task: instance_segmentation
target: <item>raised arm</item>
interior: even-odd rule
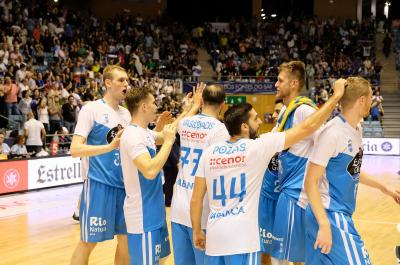
[[[345,87],[346,79],[338,79],[334,84],[334,93],[328,101],[324,104],[322,108],[317,111],[301,123],[286,132],[285,139],[285,149],[286,149],[293,145],[302,140],[313,133],[320,128],[323,123],[329,118],[332,112],[343,95]]]
[[[164,143],[160,150],[154,158],[151,158],[150,153],[145,153],[138,156],[132,161],[138,169],[143,173],[144,177],[148,179],[152,179],[156,178],[158,174],[162,169],[164,165],[167,160],[175,140],[176,131],[176,127],[170,124],[169,124],[164,127],[162,134],[163,134]]]

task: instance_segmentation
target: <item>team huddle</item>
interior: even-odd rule
[[[379,189],[400,204],[400,191],[390,188],[360,170],[362,161],[362,129],[359,122],[370,112],[372,93],[370,82],[360,77],[338,79],[333,86],[334,93],[319,110],[309,98],[298,96],[304,84],[305,68],[300,60],[281,64],[277,82],[276,124],[272,132],[259,135],[258,130],[262,122],[253,106],[247,103],[230,106],[224,113],[223,122],[218,119],[225,103],[225,93],[221,86],[200,84],[184,100],[185,106],[181,114],[170,124],[168,114],[162,114],[155,130],[150,130],[148,125],[156,119],[157,107],[152,91],[146,88],[129,88],[127,72],[119,66],[109,66],[104,69],[103,76],[106,92],[103,98],[84,106],[79,115],[71,147],[71,154],[82,158],[86,176],[81,199],[80,214],[81,239],[72,255],[71,264],[88,264],[89,256],[97,243],[117,237],[115,264],[153,265],[165,264],[165,259],[171,253],[163,191],[163,168],[178,133],[181,147],[179,169],[173,193],[170,216],[175,265],[243,265],[303,263],[312,265],[325,264],[371,264],[368,254],[352,220],[359,182]],[[338,103],[342,113],[326,122]],[[127,108],[119,105],[123,99]]]

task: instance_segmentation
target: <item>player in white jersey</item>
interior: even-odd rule
[[[256,112],[249,103],[233,106],[228,109],[224,116],[224,122],[231,136],[230,140],[213,145],[205,150],[200,160],[191,202],[191,218],[193,230],[193,240],[196,247],[206,250],[205,264],[214,265],[259,264],[260,239],[259,234],[258,214],[260,191],[264,173],[273,155],[277,152],[289,147],[314,132],[328,117],[343,93],[344,83],[340,81],[335,89],[336,93],[327,103],[324,107],[298,126],[284,132],[277,132],[264,134],[257,138],[257,132],[261,122]],[[201,223],[203,207],[203,200],[207,190],[210,210],[207,222],[207,234],[201,228]]]
[[[103,72],[103,79],[107,90],[103,98],[85,105],[80,112],[71,145],[71,156],[89,160],[84,162],[88,167],[86,173],[80,208],[80,221],[81,239],[76,248],[71,259],[71,264],[75,265],[88,264],[89,257],[97,242],[113,239],[116,234],[118,242],[115,255],[115,264],[129,264],[129,259],[126,234],[126,227],[122,207],[125,194],[118,148],[122,128],[127,126],[131,118],[128,110],[118,105],[124,99],[128,86],[128,77],[126,71],[119,66],[111,65],[105,68]]]
[[[170,215],[171,221],[175,265],[204,265],[204,251],[199,250],[194,247],[192,239],[192,233],[190,217],[190,202],[194,185],[194,181],[201,156],[205,148],[215,143],[229,139],[229,134],[224,124],[218,120],[218,116],[224,104],[225,99],[225,95],[223,87],[214,85],[209,85],[204,89],[202,97],[203,99],[202,113],[194,116],[184,118],[179,124],[178,132],[180,136],[181,150],[179,170],[177,178],[174,187],[173,196]],[[205,229],[207,213],[202,222],[202,228]],[[208,212],[207,200],[205,206],[204,212]]]
[[[347,88],[341,101],[342,113],[327,123],[324,129],[318,135],[312,154],[309,159],[305,182],[305,187],[310,204],[306,211],[306,264],[318,265],[333,264],[344,265],[348,264],[367,265],[371,264],[368,254],[352,220],[352,215],[355,209],[358,184],[362,183],[377,189],[394,198],[396,202],[400,204],[400,190],[395,190],[363,172],[360,173],[363,152],[362,147],[362,131],[359,124],[363,117],[368,116],[371,104],[372,90],[369,81],[360,77],[349,77],[347,81]]]
[[[303,189],[304,175],[306,163],[309,155],[312,149],[314,136],[310,136],[280,153],[279,156],[279,164],[278,177],[281,187],[281,191],[276,206],[275,217],[278,221],[273,224],[273,237],[270,255],[279,260],[286,260],[300,264],[305,261],[305,238],[304,215],[307,203],[305,193]],[[277,131],[285,131],[299,124],[316,111],[316,105],[308,98],[299,96],[300,91],[304,85],[305,79],[305,68],[304,63],[297,61],[291,61],[280,66],[280,70],[277,81],[275,85],[277,89],[277,98],[283,100],[284,106],[281,111],[278,121],[277,127]]]
[[[124,211],[128,234],[128,245],[131,264],[139,265],[152,264],[156,265],[164,263],[162,259],[170,254],[169,240],[165,217],[166,216],[162,185],[162,169],[168,157],[175,139],[176,125],[185,114],[196,113],[200,106],[201,100],[194,104],[190,112],[184,111],[178,119],[172,124],[165,126],[162,133],[153,132],[148,128],[149,124],[155,120],[157,109],[152,91],[146,88],[134,88],[129,91],[125,101],[132,116],[131,123],[125,130],[121,137],[121,158],[126,194],[124,205]],[[156,155],[156,143],[163,144],[160,150]],[[201,98],[201,85],[195,98]]]

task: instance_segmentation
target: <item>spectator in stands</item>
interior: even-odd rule
[[[28,152],[33,153],[37,153],[41,151],[44,141],[45,143],[46,132],[43,124],[39,121],[35,119],[34,115],[31,111],[29,114],[28,112],[28,121],[25,123],[24,128],[24,135],[25,135],[27,139],[26,141],[26,145]]]
[[[23,118],[22,119],[23,123],[28,120],[27,117],[28,113],[32,112],[32,111],[31,107],[32,99],[30,96],[30,90],[24,90],[22,93],[22,98],[19,102],[18,104],[18,108],[21,113]]]
[[[386,58],[388,58],[390,54],[392,39],[389,34],[390,33],[386,33],[385,37],[383,41],[383,52]]]
[[[72,95],[71,94],[68,98],[68,102],[62,105],[62,118],[63,116],[64,125],[67,129],[69,132],[73,132],[75,127],[76,121],[76,112],[77,108],[74,104],[74,96]]]
[[[59,96],[55,96],[50,98],[49,99],[48,110],[49,114],[50,130],[50,134],[53,134],[62,124],[62,111],[59,100]]]
[[[6,118],[8,115],[6,107],[5,97],[4,92],[4,86],[1,81],[0,84],[0,128],[6,128],[7,124],[8,124],[8,120]]]
[[[382,122],[381,118],[384,114],[384,111],[382,105],[383,98],[380,94],[380,92],[379,90],[375,90],[373,94],[372,101],[371,109],[370,113],[371,115],[372,121],[378,121]]]
[[[0,160],[2,155],[5,156],[5,160],[10,152],[10,148],[7,144],[7,143],[4,142],[5,138],[5,136],[4,132],[0,131]]]
[[[47,102],[47,98],[46,97],[42,97],[39,102],[39,104],[37,108],[38,119],[44,126],[46,133],[50,132],[49,131],[49,114]]]
[[[26,137],[23,135],[19,135],[16,137],[16,141],[15,144],[11,147],[9,155],[9,157],[15,158],[26,157],[30,157],[30,156],[25,145],[25,143]]]
[[[19,88],[16,84],[12,82],[12,79],[8,76],[5,77],[4,91],[6,106],[8,115],[18,115],[21,113],[20,112],[17,105],[18,100]]]
[[[196,59],[195,63],[192,68],[193,81],[198,82],[199,77],[201,76],[202,68]]]

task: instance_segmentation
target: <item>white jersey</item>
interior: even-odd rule
[[[234,143],[227,141],[214,145],[205,150],[200,162],[197,176],[205,178],[207,187],[210,210],[208,217],[206,237],[206,254],[212,256],[221,256],[256,252],[260,250],[258,215],[260,192],[264,174],[272,157],[284,148],[285,133],[268,133],[255,140],[247,139],[241,139]]]
[[[35,119],[31,118],[33,119],[29,119],[24,125],[24,129],[28,130],[28,137],[26,141],[26,145],[28,146],[32,145],[33,146],[42,146],[43,144],[41,134],[41,130],[44,129],[44,125],[39,121]]]
[[[125,128],[129,123],[132,117],[126,108],[119,106],[116,111],[104,102],[103,98],[95,101],[85,104],[79,114],[77,124],[75,128],[74,134],[85,137],[88,145],[105,145],[111,143],[120,128]],[[83,166],[82,171],[84,179],[89,178],[107,185],[120,188],[124,187],[120,162],[120,153],[118,149],[115,149],[111,151],[100,155],[92,156],[82,159]]]
[[[151,180],[145,178],[133,162],[137,157],[145,153],[149,153],[152,159],[156,154],[156,146],[155,144],[156,134],[148,128],[145,129],[136,125],[129,125],[124,131],[121,137],[120,146],[121,159],[126,195],[124,203],[124,214],[128,233],[135,234],[139,234],[155,230],[161,227],[165,224],[165,210],[161,174],[161,170],[158,174],[157,177]]]
[[[180,136],[181,149],[179,171],[174,187],[170,216],[172,222],[178,223],[191,228],[190,211],[190,203],[194,186],[194,179],[197,174],[198,164],[204,150],[211,145],[223,141],[228,140],[230,136],[224,124],[215,118],[203,114],[199,114],[191,117],[185,118],[180,122],[178,132]],[[202,221],[202,227],[204,230],[207,222],[206,216]],[[208,212],[207,202],[205,199],[203,211]]]
[[[362,148],[362,132],[361,128],[355,129],[340,115],[328,122],[323,131],[318,135],[313,152],[309,160],[313,163],[327,168],[321,180],[320,185],[321,197],[324,207],[330,211],[345,213],[346,215],[351,216],[355,210],[356,204],[356,198],[358,187],[360,170],[362,162],[363,151]]]

